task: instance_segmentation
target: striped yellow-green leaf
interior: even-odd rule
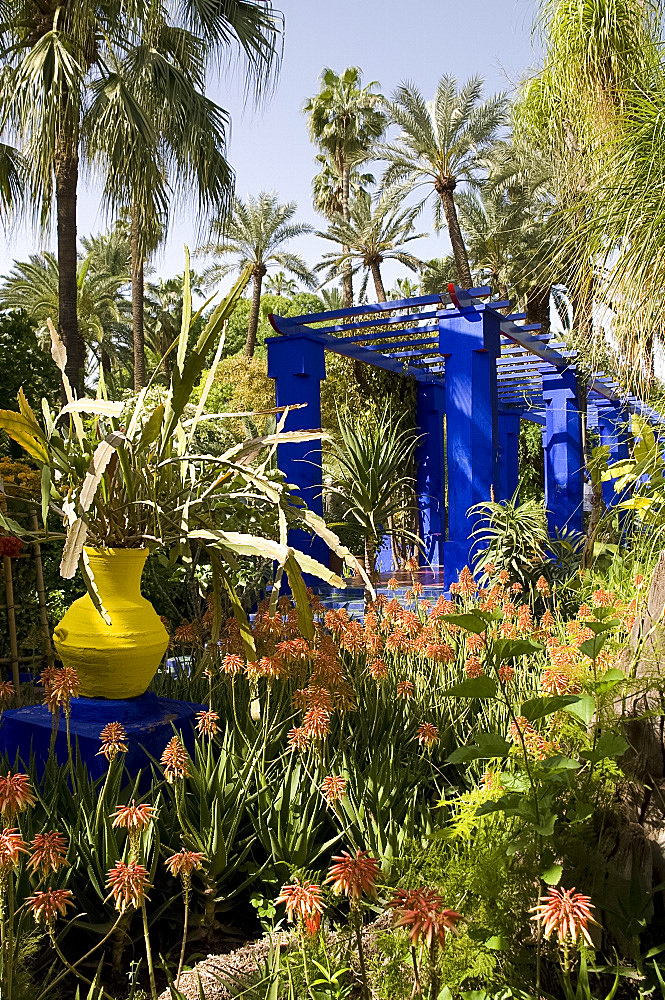
[[[49,464],[49,457],[47,443],[42,431],[38,424],[28,419],[21,413],[11,410],[0,410],[0,429],[3,430],[33,458],[40,463]]]

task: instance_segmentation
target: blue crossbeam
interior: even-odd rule
[[[397,337],[406,337],[412,334],[423,333],[439,333],[439,326],[412,326],[405,330],[381,330],[375,333],[359,333],[352,337],[336,337],[335,339],[341,343],[348,344],[358,344],[374,340],[393,340]],[[326,330],[311,330],[310,333],[326,333]]]
[[[445,305],[452,300],[446,291],[407,299],[393,300],[383,303],[366,304],[354,307],[311,314],[304,314],[293,317],[276,317],[281,325],[292,326],[300,326],[305,322],[310,323],[349,317],[358,316],[369,313],[388,312],[404,309],[417,308],[421,306],[439,304]],[[468,290],[468,294],[473,298],[484,298],[491,294],[491,286],[481,286]]]
[[[341,324],[323,327],[310,328],[313,332],[329,334],[374,328],[378,326],[387,327],[399,326],[406,323],[419,322],[437,318],[444,314],[444,310],[439,310],[422,314],[410,313],[388,318],[381,317],[350,324]],[[343,337],[339,339],[358,340],[364,339],[360,334],[352,337]],[[386,332],[386,336],[398,335]]]

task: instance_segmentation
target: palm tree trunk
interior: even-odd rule
[[[342,278],[342,287],[344,308],[351,308],[353,305],[353,293],[352,270],[351,262],[347,259],[344,263]],[[349,198],[350,200],[350,165],[346,162],[342,169],[342,215],[347,223],[350,219]],[[344,253],[348,253],[349,247],[343,247]]]
[[[453,188],[449,185],[442,185],[437,189],[440,196],[447,224],[457,271],[462,287],[467,288],[473,287],[467,251],[459,224],[453,194]]]
[[[145,337],[144,324],[144,257],[141,242],[141,234],[138,207],[132,203],[131,212],[130,241],[131,264],[133,345],[134,355],[134,388],[137,392],[146,385]]]
[[[67,353],[66,373],[73,389],[78,395],[82,396],[85,359],[85,347],[79,333],[77,317],[77,198],[78,164],[77,136],[75,127],[70,126],[70,116],[65,112],[61,117],[61,122],[56,141],[54,164],[55,178],[59,280],[58,285],[58,324],[59,332]]]
[[[527,324],[541,323],[541,333],[549,333],[550,327],[550,315],[549,308],[551,285],[545,286],[535,286],[528,291],[526,297],[526,304]]]
[[[260,306],[262,279],[266,272],[265,266],[261,266],[254,269],[253,278],[253,291],[246,344],[244,353],[247,358],[253,357],[256,345]]]
[[[378,262],[374,262],[370,264],[370,268],[374,282],[378,302],[386,302],[387,300],[380,270],[380,266]]]

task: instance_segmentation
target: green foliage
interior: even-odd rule
[[[268,337],[277,336],[268,319],[270,313],[286,317],[324,311],[325,305],[320,297],[309,292],[299,292],[287,298],[273,293],[262,294],[260,304],[257,337],[257,353],[259,357],[265,358],[264,342]],[[251,309],[251,299],[243,298],[228,323],[223,358],[241,354],[245,346]]]
[[[49,353],[44,350],[39,341],[33,324],[24,313],[15,311],[0,313],[0,408],[8,408],[14,405],[19,389],[23,387],[34,397],[47,399],[49,405],[56,406],[60,396],[60,377],[59,372]],[[16,458],[21,450],[5,439],[0,444],[3,449],[9,448]]]
[[[541,426],[523,419],[520,423],[519,442],[518,440],[520,477],[519,492],[522,501],[537,500],[544,495],[544,468]]]

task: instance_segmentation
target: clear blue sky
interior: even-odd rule
[[[283,0],[281,5],[286,21],[284,54],[278,85],[272,95],[259,110],[244,103],[241,71],[231,72],[212,84],[210,94],[233,115],[229,156],[237,176],[237,193],[242,197],[264,190],[276,191],[282,201],[297,201],[300,220],[322,227],[322,221],[311,208],[311,185],[315,151],[310,142],[302,106],[318,89],[318,76],[325,65],[339,72],[349,65],[361,66],[365,83],[377,79],[383,93],[388,94],[403,80],[413,80],[428,98],[442,73],[453,74],[460,82],[476,72],[485,78],[487,91],[511,90],[538,59],[532,44],[532,27],[538,0],[377,0]],[[156,272],[165,276],[182,270],[184,242],[193,250],[198,243],[190,208],[184,205],[173,219],[168,242],[155,263]],[[22,259],[35,250],[53,248],[54,237],[44,239],[24,225],[0,236],[0,276],[7,273],[14,259]],[[106,222],[100,215],[94,180],[82,182],[78,218],[80,236],[101,230]],[[414,253],[426,259],[447,252],[447,237],[443,234],[411,245]],[[310,235],[295,246],[312,265],[329,245]],[[432,231],[430,212],[419,219],[419,231]],[[388,284],[396,273],[387,268]]]

